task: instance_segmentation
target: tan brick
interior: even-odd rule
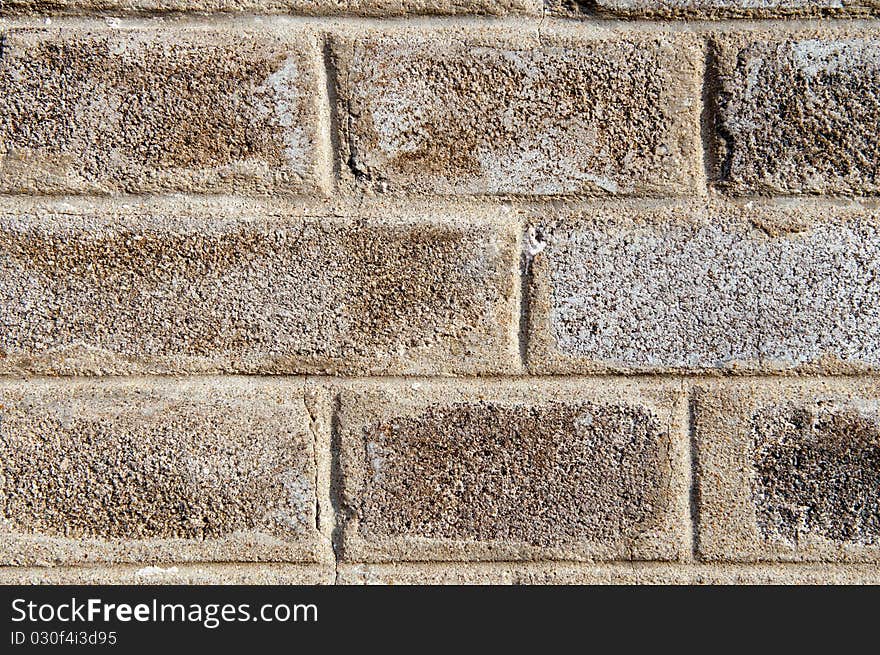
[[[0,68],[0,191],[6,193],[90,193],[192,191],[262,193],[274,191],[307,192],[326,184],[324,168],[330,169],[318,123],[321,76],[318,46],[313,36],[272,34],[271,30],[226,32],[192,29],[70,29],[14,30],[5,35]]]
[[[311,430],[301,383],[205,378],[190,381],[124,380],[101,382],[57,381],[0,382],[0,565],[26,565],[82,562],[289,561],[319,562],[329,558],[328,530],[317,527],[317,493],[319,460],[329,458],[328,445],[319,441]]]
[[[757,202],[738,204],[713,202],[706,204],[653,203],[647,204],[608,203],[541,213],[526,240],[527,253],[532,255],[528,369],[537,373],[615,371],[788,371],[840,373],[878,370],[880,364],[880,236],[878,210],[853,205]]]
[[[344,157],[350,178],[360,186],[377,191],[454,194],[596,194],[600,195],[677,194],[695,191],[702,183],[699,136],[701,45],[692,37],[661,35],[587,39],[548,35],[503,37],[488,32],[424,36],[402,33],[337,40],[335,47]]]
[[[880,584],[880,569],[873,565],[811,565],[807,564],[791,565],[698,565],[643,562],[596,564],[579,564],[548,562],[533,563],[492,563],[344,564],[340,566],[338,583],[368,585],[475,585],[536,585],[562,584],[567,585],[666,585],[731,584],[735,585],[796,584]]]
[[[875,380],[831,379],[804,381],[751,381],[705,384],[697,392],[695,410],[699,468],[699,553],[707,560],[880,562],[880,387]]]
[[[436,15],[476,15],[540,14],[542,7],[540,0],[417,0],[4,0],[0,10],[0,15],[39,14],[80,14],[94,11],[120,13],[161,12],[223,12],[290,13],[312,15],[333,15],[348,14],[370,16]]]
[[[335,571],[333,565],[297,564],[215,564],[207,563],[202,565],[118,566],[43,567],[0,567],[0,584],[11,585],[181,585],[325,585],[335,583]]]
[[[762,0],[758,3],[753,0],[595,0],[595,7],[599,13],[629,16],[645,16],[671,18],[685,17],[712,18],[758,18],[780,16],[853,16],[869,15],[880,10],[880,3],[876,0]]]
[[[718,114],[720,174],[722,186],[730,192],[748,194],[840,194],[871,195],[880,192],[880,106],[880,40],[876,31],[861,33],[780,32],[731,35],[719,40],[719,72],[721,79]]]
[[[576,380],[555,382],[428,383],[372,385],[342,392],[339,418],[344,528],[344,558],[350,561],[590,559],[677,559],[689,551],[686,445],[678,385],[643,384],[621,380]]]
[[[517,229],[481,215],[458,213],[400,217],[381,211],[377,217],[338,218],[282,205],[263,206],[227,199],[194,203],[166,199],[119,206],[109,203],[10,205],[0,219],[0,372],[78,374],[191,372],[468,373],[511,371],[518,368]]]

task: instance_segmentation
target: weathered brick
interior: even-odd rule
[[[273,35],[269,29],[260,33],[173,29],[113,30],[13,30],[6,35],[0,59],[0,191],[8,193],[93,193],[187,191],[263,193],[273,191],[308,192],[324,184],[329,163],[318,125],[320,65],[318,47],[314,37]]]
[[[695,414],[699,469],[699,553],[708,560],[855,561],[880,561],[880,387],[877,382],[834,379],[809,381],[754,381],[705,385],[697,393]]]
[[[404,33],[338,40],[335,46],[344,157],[350,177],[360,185],[378,191],[457,194],[678,194],[693,191],[703,182],[699,135],[701,46],[689,36],[655,36],[597,39],[495,37],[486,33],[425,37]]]
[[[631,16],[645,16],[671,18],[682,17],[718,18],[741,17],[806,16],[869,15],[880,10],[880,2],[875,0],[680,0],[594,0],[596,10],[600,13]]]
[[[0,567],[0,585],[225,585],[320,585],[333,584],[335,580],[334,564],[223,564],[207,563],[203,564],[148,566],[129,565],[13,567]]]
[[[623,584],[627,585],[764,584],[880,584],[880,570],[873,564],[756,564],[691,564],[647,562],[606,563],[512,562],[468,563],[341,564],[337,584],[358,585],[412,585],[417,584],[446,585],[492,584],[519,585],[531,584],[600,585]]]
[[[880,192],[880,86],[880,40],[874,35],[831,35],[810,34],[756,34],[720,39],[718,62],[721,86],[718,104],[719,161],[721,186],[732,192],[748,194],[875,194]]]
[[[380,385],[341,392],[339,420],[344,512],[344,557],[351,561],[587,559],[676,559],[688,550],[688,512],[684,410],[678,385],[652,385],[616,380],[549,383],[448,383]]]
[[[138,203],[127,208],[113,203],[37,203],[30,210],[17,203],[0,213],[0,372],[29,372],[53,374],[225,371],[229,372],[466,373],[510,371],[518,367],[517,229],[479,216],[396,217],[386,213],[352,219],[329,216],[308,217],[292,207],[220,200],[190,205],[173,199]]]
[[[310,429],[310,418],[304,403],[302,385],[235,379],[201,379],[193,381],[121,381],[99,382],[46,381],[0,382],[0,564],[46,564],[70,562],[145,561],[320,561],[327,558],[329,543],[317,527],[318,459],[329,457]]]
[[[658,203],[650,206],[615,203],[598,205],[554,219],[547,213],[527,240],[527,252],[536,253],[532,265],[529,349],[529,369],[536,372],[705,370],[849,372],[877,370],[880,365],[880,216],[876,209],[796,203],[747,203],[741,206],[711,202],[706,205]]]
[[[12,15],[29,14],[81,14],[95,11],[119,13],[162,12],[179,12],[210,13],[219,12],[290,13],[313,15],[341,15],[348,14],[370,16],[435,15],[476,15],[540,14],[543,5],[540,0],[300,0],[5,0],[0,6],[0,14]]]

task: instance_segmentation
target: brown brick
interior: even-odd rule
[[[300,383],[204,378],[191,381],[26,382],[6,381],[0,387],[0,563],[23,565],[75,562],[220,561],[321,561],[327,557],[328,541],[317,526],[319,460],[330,457],[311,430]]]
[[[752,0],[595,0],[595,7],[600,13],[629,16],[644,16],[670,18],[686,17],[709,18],[758,18],[780,16],[852,16],[869,15],[880,10],[880,3],[876,0],[763,0],[759,3]],[[561,6],[565,3],[558,1]]]
[[[563,382],[390,384],[342,392],[339,423],[345,514],[344,557],[350,561],[587,559],[676,559],[688,551],[688,527],[686,457],[678,387],[608,380]]]
[[[0,371],[72,374],[194,372],[471,373],[512,371],[520,366],[517,345],[516,229],[477,215],[394,216],[384,211],[379,217],[304,216],[301,209],[275,205],[268,207],[229,200],[191,204],[174,199],[139,203],[127,207],[99,203],[16,205],[0,215],[0,360]]]
[[[721,78],[718,124],[722,187],[739,194],[837,194],[870,195],[880,193],[880,132],[876,129],[880,119],[880,41],[875,33],[782,33],[736,35],[719,40],[719,66]]]
[[[699,553],[708,560],[746,560],[863,562],[880,561],[880,387],[872,380],[827,379],[810,381],[750,381],[701,385],[695,407],[699,468]]]
[[[318,125],[320,65],[314,37],[273,35],[269,29],[260,33],[175,29],[70,30],[13,30],[6,35],[0,59],[0,163],[0,191],[7,193],[89,193],[191,191],[261,193],[273,191],[308,192],[325,183],[323,169],[329,161]]]
[[[600,195],[679,194],[694,191],[702,182],[699,136],[701,46],[693,38],[682,36],[634,36],[624,39],[577,39],[543,34],[539,42],[527,37],[501,37],[483,33],[427,37],[402,33],[337,41],[335,46],[341,102],[343,155],[352,181],[376,191],[455,194],[596,194]]]

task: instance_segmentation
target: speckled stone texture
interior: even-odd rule
[[[407,374],[501,372],[518,369],[515,268],[518,264],[515,228],[476,215],[397,218],[386,212],[377,220],[362,214],[357,221],[331,216],[304,217],[302,209],[265,208],[229,200],[189,205],[172,199],[104,210],[105,205],[50,203],[0,213],[0,371],[75,374],[232,371],[254,373],[326,372]]]
[[[568,214],[560,209],[560,221],[543,212],[533,228],[531,276],[533,299],[530,309],[529,369],[534,372],[703,370],[837,372],[878,371],[880,362],[880,213],[856,206],[771,205],[754,202],[740,205],[713,202],[706,205],[662,203],[646,208],[611,203]]]
[[[697,40],[684,35],[598,39],[511,38],[504,40],[485,34],[449,34],[447,38],[402,34],[337,40],[334,49],[339,84],[342,154],[350,180],[356,185],[381,192],[567,195],[681,194],[693,190],[702,178],[699,135],[701,48]]]
[[[326,585],[335,583],[335,571],[332,564],[226,564],[204,563],[200,564],[184,564],[139,566],[135,565],[0,567],[0,585]]]
[[[673,564],[652,562],[586,563],[537,562],[533,563],[496,562],[490,563],[409,563],[340,565],[337,583],[351,585],[527,585],[671,585],[732,584],[736,585],[795,584],[880,584],[880,568],[869,564],[728,565],[720,564]]]
[[[699,550],[706,559],[801,561],[880,561],[880,389],[874,381],[829,380],[803,382],[729,383],[705,384],[698,392],[695,412],[698,447],[700,501]]]
[[[722,187],[731,192],[749,194],[839,194],[868,195],[880,193],[880,91],[880,40],[875,35],[796,34],[729,36],[719,40],[718,64],[721,83],[718,110],[720,177]]]
[[[596,10],[603,14],[673,18],[685,17],[704,18],[754,18],[796,16],[829,16],[848,15],[859,16],[880,13],[880,3],[875,0],[593,0]]]
[[[223,561],[320,561],[329,546],[317,527],[318,446],[300,384],[204,378],[191,381],[5,381],[0,387],[0,563],[7,565],[95,562],[216,560]]]
[[[130,13],[177,12],[211,13],[220,12],[286,13],[312,15],[343,15],[347,14],[369,16],[438,15],[481,15],[500,16],[510,14],[540,14],[542,7],[541,0],[5,0],[0,5],[0,14],[14,15],[27,14],[84,14],[90,12]]]
[[[260,193],[314,191],[324,184],[325,171],[317,133],[319,61],[318,46],[313,37],[239,31],[234,33],[203,30],[96,30],[81,29],[9,31],[5,36],[0,69],[0,193],[92,193],[188,191]]]
[[[686,548],[683,530],[686,513],[682,408],[677,388],[621,382],[603,384],[564,384],[402,385],[343,393],[339,421],[342,446],[343,495],[347,517],[344,558],[365,561],[492,559],[676,559]]]

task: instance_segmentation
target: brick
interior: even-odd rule
[[[596,10],[601,13],[630,16],[645,16],[669,18],[686,17],[715,18],[750,18],[797,15],[802,16],[870,15],[880,10],[880,3],[874,0],[762,0],[758,3],[753,0],[595,0]]]
[[[354,218],[318,216],[284,205],[263,206],[228,199],[192,204],[175,199],[139,202],[127,208],[110,203],[39,203],[30,210],[16,204],[0,217],[0,372],[63,374],[107,374],[195,372],[405,374],[500,372],[518,370],[517,229],[482,217],[435,213],[429,218],[399,218],[386,212]]]
[[[0,61],[0,155],[0,193],[75,193],[207,192],[264,193],[275,191],[308,192],[324,185],[325,153],[318,124],[320,67],[318,47],[314,37],[274,35],[265,29],[260,33],[176,29],[114,30],[67,29],[62,30],[13,30],[6,35]]]
[[[665,203],[641,205],[610,203],[581,210],[562,210],[555,216],[546,212],[528,237],[527,252],[536,253],[531,266],[530,330],[528,364],[532,372],[653,371],[784,371],[848,373],[880,369],[880,214],[877,209],[821,204],[756,202],[739,205],[710,202],[705,205]]]
[[[347,14],[371,16],[436,15],[475,15],[540,14],[543,6],[539,0],[421,0],[141,0],[4,0],[0,11],[0,15],[41,14],[80,14],[97,11],[119,13],[185,12],[202,13],[228,12],[267,13],[290,13],[310,15],[343,15]]]
[[[679,564],[648,562],[609,563],[602,564],[545,562],[530,563],[493,562],[489,563],[412,563],[340,565],[338,584],[357,585],[488,585],[560,584],[571,585],[624,585],[765,584],[880,584],[880,571],[876,566],[868,564],[731,565]]]
[[[339,421],[345,560],[363,562],[449,560],[614,559],[677,559],[688,551],[687,453],[682,403],[678,386],[649,385],[617,380],[546,383],[528,382],[391,384],[341,391]]]
[[[329,457],[312,432],[301,385],[237,379],[202,379],[190,381],[5,381],[0,386],[0,565],[25,565],[85,562],[278,561],[320,562],[328,558],[329,541],[317,526],[318,460]]]
[[[809,381],[755,381],[703,385],[697,392],[695,405],[699,490],[699,553],[706,560],[880,562],[880,386],[873,380],[828,379]]]
[[[0,584],[5,585],[185,585],[324,585],[333,584],[335,580],[335,571],[332,565],[298,564],[220,564],[208,563],[199,565],[144,566],[140,567],[128,565],[119,566],[39,567],[0,567]]]
[[[718,102],[718,125],[722,188],[737,194],[837,194],[868,195],[880,193],[880,135],[876,128],[880,120],[880,40],[874,35],[773,34],[732,37],[720,40],[718,60],[721,87]]]
[[[699,135],[701,46],[690,36],[648,36],[623,39],[575,39],[542,35],[539,43],[526,37],[502,37],[483,33],[430,38],[406,33],[338,40],[334,49],[339,87],[343,156],[352,183],[379,192],[460,194],[619,195],[644,194],[681,194],[694,191],[703,183]]]

